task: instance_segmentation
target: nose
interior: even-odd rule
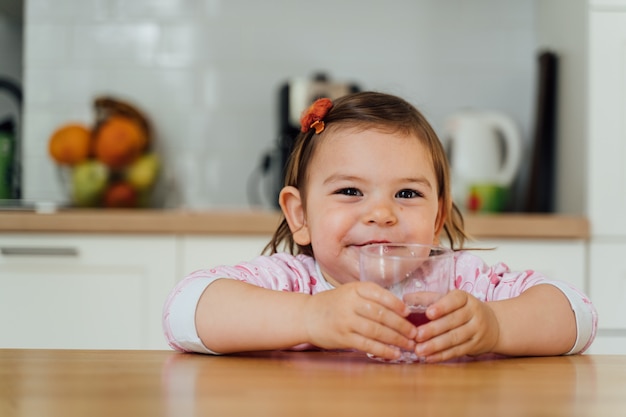
[[[394,207],[392,202],[385,199],[379,199],[372,202],[367,211],[364,219],[367,224],[383,226],[390,226],[396,224],[398,220],[395,211]]]

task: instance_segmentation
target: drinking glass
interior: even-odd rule
[[[424,324],[429,321],[425,314],[426,308],[447,293],[453,285],[454,275],[454,254],[452,250],[441,246],[418,244],[412,244],[385,243],[368,245],[362,248],[360,254],[360,281],[373,282],[390,291],[397,297],[405,302],[411,312],[407,319],[416,326]],[[368,353],[368,357],[380,361],[398,363],[410,363],[424,360],[411,351],[403,351],[399,359],[390,361],[380,358]]]

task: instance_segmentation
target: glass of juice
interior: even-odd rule
[[[360,281],[373,282],[387,289],[407,304],[411,311],[407,319],[417,327],[429,321],[425,314],[427,307],[439,299],[452,288],[454,280],[454,252],[450,249],[439,246],[409,243],[383,243],[364,246],[361,250],[360,257]],[[412,351],[403,351],[401,357],[394,361],[384,360],[368,353],[370,358],[386,362],[405,363],[419,362],[422,360]]]

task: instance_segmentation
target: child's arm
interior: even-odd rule
[[[434,321],[418,328],[417,351],[420,356],[427,356],[427,361],[436,362],[466,355],[479,355],[485,353],[492,353],[515,356],[557,355],[567,353],[575,344],[577,333],[576,318],[567,297],[556,286],[545,284],[531,287],[518,296],[506,300],[484,303],[464,291],[455,290],[427,309],[427,315]]]
[[[306,343],[323,348],[336,349],[348,348],[361,350],[392,360],[399,355],[398,349],[388,345],[400,346],[406,349],[414,349],[416,329],[404,318],[408,313],[406,306],[389,292],[377,286],[364,283],[355,283],[343,285],[338,288],[313,295],[271,290],[231,279],[218,279],[208,286],[200,298],[196,309],[195,320],[197,332],[204,345],[215,352],[225,353],[246,351],[283,349]]]

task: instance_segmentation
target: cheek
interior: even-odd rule
[[[353,224],[348,216],[346,216],[339,210],[327,210],[318,214],[321,214],[314,219],[313,218],[309,224],[313,244],[323,245],[328,246],[342,241],[345,237]]]
[[[428,214],[423,213],[408,220],[408,225],[405,230],[410,230],[411,235],[408,239],[418,242],[433,243],[437,238],[437,224],[436,216],[432,216]]]

